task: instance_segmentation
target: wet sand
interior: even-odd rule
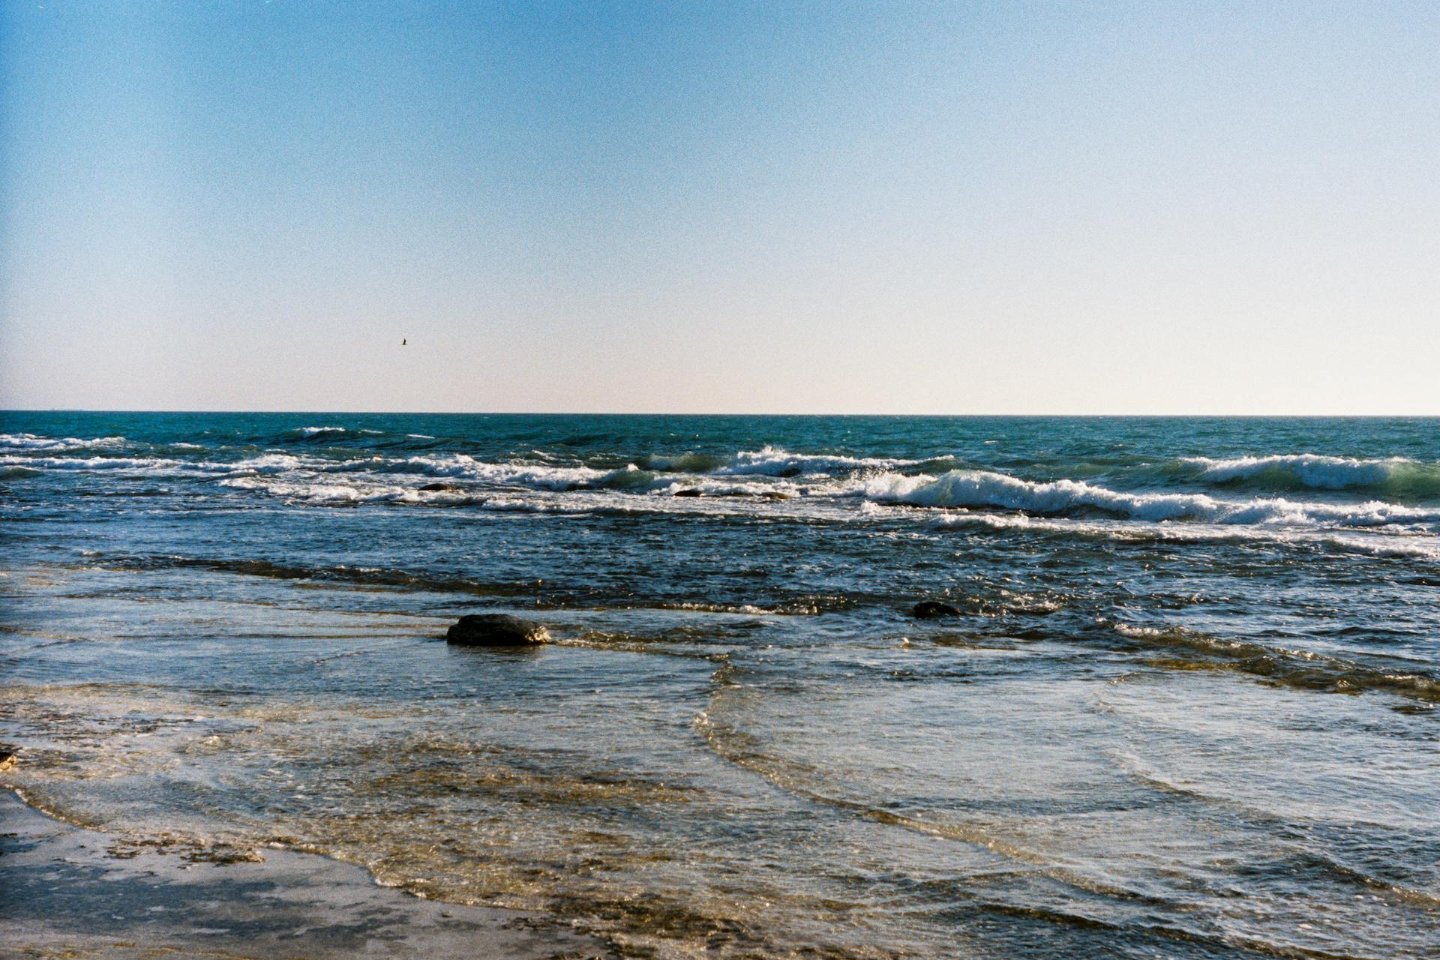
[[[282,851],[264,851],[264,862],[189,862],[180,853],[117,845],[117,838],[50,819],[6,791],[0,799],[0,958],[151,958],[172,956],[288,960],[362,957],[512,960],[575,960],[614,956],[603,944],[571,932],[540,914],[431,902],[375,885],[364,869],[318,856]]]

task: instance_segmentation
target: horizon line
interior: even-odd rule
[[[770,418],[793,417],[820,418],[919,418],[952,419],[972,418],[1119,419],[1440,419],[1440,413],[1220,413],[1213,412],[1149,413],[1087,412],[1079,413],[1029,412],[1019,413],[973,412],[969,413],[791,412],[642,411],[452,410],[356,410],[326,409],[162,409],[140,408],[28,407],[0,407],[0,415],[24,413],[81,414],[259,415],[392,416],[454,416],[545,417],[585,416],[606,417],[699,417]]]

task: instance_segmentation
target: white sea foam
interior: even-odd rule
[[[19,449],[50,449],[57,445],[63,444],[68,441],[45,437],[26,433],[27,434],[0,434],[0,448]]]
[[[273,453],[232,463],[208,461],[190,461],[158,457],[116,457],[0,456],[0,465],[25,467],[46,471],[138,473],[148,475],[164,475],[187,476],[244,473],[280,473],[298,470],[322,461],[303,461],[291,455]]]
[[[609,471],[580,467],[562,468],[477,461],[464,455],[442,458],[411,457],[403,461],[386,461],[380,458],[322,464],[282,454],[273,454],[233,465],[233,471],[242,474],[220,481],[227,487],[261,490],[282,497],[317,501],[442,500],[456,491],[428,491],[380,480],[383,476],[404,473],[474,482],[483,489],[527,488],[538,491],[557,492],[579,489],[644,489],[651,486],[653,475],[632,467]],[[347,478],[340,482],[335,475],[342,474]]]
[[[300,502],[322,506],[343,506],[386,503],[431,506],[473,506],[495,511],[554,513],[585,513],[597,510],[625,510],[628,502],[635,511],[645,511],[649,502],[659,506],[663,501],[640,498],[619,501],[601,491],[584,491],[559,495],[559,491],[538,489],[527,493],[505,490],[472,493],[461,490],[428,490],[391,484],[366,482],[363,477],[345,483],[314,477],[271,477],[251,475],[222,479],[219,484],[230,488],[255,491],[292,502]]]
[[[229,478],[219,481],[222,486],[239,489],[258,490],[279,498],[325,504],[392,502],[424,503],[441,498],[424,491],[392,485],[347,484],[343,483],[278,480],[253,475]]]
[[[1399,559],[1416,559],[1440,562],[1440,537],[1399,532],[1392,529],[1348,533],[1332,529],[1204,524],[1140,524],[1110,521],[1102,522],[1011,513],[948,512],[934,517],[931,525],[937,528],[982,527],[997,531],[1038,531],[1100,539],[1131,541],[1159,541],[1185,543],[1209,543],[1243,541],[1309,544],[1377,557]]]
[[[935,507],[968,507],[1020,511],[1045,515],[1090,508],[1121,517],[1152,522],[1187,520],[1229,524],[1266,524],[1371,526],[1440,523],[1440,512],[1406,507],[1378,500],[1357,504],[1306,503],[1279,498],[1265,498],[1240,501],[1223,500],[1201,494],[1121,492],[1079,481],[1032,482],[988,471],[955,470],[935,478],[891,474],[870,479],[864,485],[864,496],[877,501]]]
[[[716,474],[671,474],[641,468],[633,464],[610,470],[581,466],[554,466],[531,463],[496,463],[477,460],[462,453],[440,457],[419,456],[384,462],[380,469],[388,473],[411,473],[477,483],[492,487],[524,487],[547,491],[614,490],[642,493],[672,494],[679,489],[695,489],[708,496],[760,496],[771,495],[798,496],[801,489],[791,483],[765,479],[749,481]]]
[[[279,453],[268,453],[257,457],[251,458],[227,465],[221,464],[213,465],[237,472],[276,473],[300,469],[307,464],[299,458],[292,455]]]
[[[0,450],[31,450],[53,452],[62,452],[94,448],[111,449],[125,445],[128,441],[124,436],[111,436],[88,439],[67,437],[63,438],[45,437],[27,433],[20,434],[0,434]]]
[[[274,451],[232,462],[192,461],[163,458],[45,456],[46,448],[26,456],[0,456],[0,465],[41,470],[189,475],[218,475],[241,479],[257,476],[273,477],[286,488],[279,495],[313,500],[356,499],[340,490],[318,490],[313,496],[303,494],[299,486],[370,486],[379,481],[394,486],[397,473],[471,483],[482,489],[499,490],[520,488],[556,492],[593,490],[670,495],[680,488],[694,488],[709,496],[799,495],[796,485],[763,477],[753,479],[709,474],[671,474],[643,469],[633,464],[615,469],[602,469],[578,465],[554,465],[530,462],[488,462],[462,454],[389,458],[377,456],[344,460]],[[226,484],[233,487],[262,489],[267,487],[247,482]]]
[[[922,461],[887,458],[858,458],[836,455],[811,455],[794,453],[767,445],[759,451],[741,451],[734,456],[729,464],[716,469],[714,473],[722,475],[738,475],[753,474],[784,477],[805,474],[825,474],[888,471],[916,465]]]
[[[308,437],[324,434],[337,433],[347,433],[349,429],[339,426],[304,426],[296,429],[296,432]]]
[[[46,471],[126,472],[135,474],[270,479],[270,484],[226,483],[232,487],[263,490],[283,497],[315,501],[356,501],[473,502],[483,494],[516,491],[649,495],[671,499],[681,491],[695,491],[704,497],[791,498],[808,502],[804,510],[855,516],[854,499],[876,505],[979,509],[1022,515],[1055,516],[1089,512],[1153,524],[1176,521],[1239,526],[1412,528],[1431,533],[1440,522],[1440,507],[1372,499],[1362,502],[1313,501],[1275,496],[1246,499],[1158,490],[1119,490],[1080,480],[1031,481],[993,471],[958,469],[939,475],[908,472],[921,461],[798,454],[772,447],[737,453],[726,464],[705,470],[720,457],[687,454],[676,458],[654,457],[616,469],[532,460],[492,462],[457,453],[397,458],[379,456],[345,459],[271,451],[234,462],[191,461],[160,457],[63,455],[51,445],[71,441],[9,433],[1,436],[1,466]],[[1360,461],[1307,455],[1187,462],[1221,478],[1277,469],[1299,471],[1315,486],[1328,488],[1371,482],[1400,465],[1431,469],[1407,460]],[[417,489],[424,484],[397,474],[455,480],[464,490],[430,491]],[[129,442],[120,437],[80,443]],[[344,430],[338,427],[312,427],[312,431]]]
[[[383,503],[445,507],[464,506],[493,511],[566,514],[609,513],[700,513],[722,515],[751,515],[760,512],[813,517],[823,514],[842,521],[851,508],[842,501],[816,502],[816,498],[796,496],[796,488],[783,483],[706,480],[693,477],[658,477],[631,467],[615,471],[592,471],[599,476],[578,487],[561,487],[553,475],[541,475],[547,486],[526,487],[515,483],[479,483],[436,490],[397,484],[382,474],[356,473],[342,476],[306,470],[265,473],[248,472],[219,479],[220,486],[263,494],[291,502],[325,506],[346,506]],[[699,489],[701,497],[674,497],[675,489]],[[505,473],[506,480],[514,480],[514,473]]]
[[[561,467],[519,463],[496,463],[478,460],[463,454],[439,457],[411,457],[401,461],[394,461],[385,469],[400,472],[412,472],[430,476],[476,481],[499,486],[525,486],[539,489],[562,490],[599,485],[617,472],[579,466]]]
[[[198,469],[200,465],[164,458],[78,457],[0,456],[0,465],[26,467],[49,471],[105,471],[159,473],[190,471]]]

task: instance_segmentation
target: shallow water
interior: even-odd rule
[[[1440,942],[1440,422],[1433,420],[578,417],[9,413],[0,420],[5,553],[0,634],[0,738],[22,748],[22,762],[0,777],[46,810],[138,840],[311,850],[365,865],[381,881],[436,899],[545,909],[640,956],[827,957],[1424,957]],[[548,623],[557,643],[526,652],[465,651],[436,640],[456,615],[477,610],[520,612]],[[957,616],[921,622],[907,612],[926,597],[954,604]]]

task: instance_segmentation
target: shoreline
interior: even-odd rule
[[[265,849],[262,862],[188,862],[180,853],[130,847],[115,853],[118,838],[54,819],[8,790],[0,791],[0,924],[6,931],[0,957],[145,958],[167,955],[265,960],[336,960],[360,956],[411,957],[438,960],[484,957],[496,960],[591,960],[616,956],[603,942],[568,930],[544,914],[431,901],[378,885],[364,868],[311,853]]]

